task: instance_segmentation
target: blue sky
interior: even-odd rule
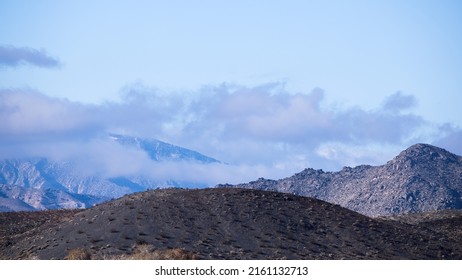
[[[98,131],[117,131],[155,138],[196,149],[228,162],[278,168],[283,175],[304,167],[337,169],[344,165],[383,163],[397,152],[416,142],[434,143],[461,154],[462,98],[462,1],[130,1],[19,1],[1,0],[0,8],[0,88],[2,92],[3,128],[0,134],[11,143],[20,138],[47,139],[44,135],[53,135],[52,141],[81,134],[94,135]],[[14,103],[24,111],[19,116],[10,114],[5,110]],[[31,100],[44,107],[33,106]]]

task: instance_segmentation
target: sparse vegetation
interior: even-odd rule
[[[64,259],[69,260],[99,260],[97,259],[104,260],[192,260],[197,259],[196,254],[185,250],[181,248],[165,249],[156,249],[151,245],[143,243],[145,244],[136,244],[131,253],[102,255],[97,253],[93,255],[85,248],[77,248],[70,250],[67,255]]]
[[[146,244],[142,244],[136,246],[132,254],[126,254],[110,256],[107,256],[106,259],[133,260],[192,260],[197,259],[196,255],[181,248],[167,249],[155,249],[152,245]]]
[[[67,255],[64,259],[67,260],[90,260],[91,258],[91,254],[86,249],[82,248],[77,248],[70,250]]]
[[[0,250],[2,258],[15,259],[52,259],[258,259],[447,259],[462,259],[462,246],[459,241],[461,235],[451,235],[446,233],[462,232],[462,212],[449,214],[437,219],[426,218],[412,224],[399,220],[371,219],[340,207],[313,199],[271,192],[235,189],[182,190],[172,189],[153,191],[130,196],[77,213],[69,214],[64,218],[51,218],[55,214],[42,217],[40,213],[28,214],[5,213],[3,218],[7,225],[12,225],[11,229],[0,227]],[[137,211],[131,211],[130,206],[136,205]],[[152,211],[152,205],[156,205],[156,211]]]

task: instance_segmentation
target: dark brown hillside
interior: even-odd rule
[[[426,231],[425,230],[437,233],[445,236],[458,242],[462,241],[462,210],[458,209],[459,210],[444,210],[421,213],[414,213],[410,214],[387,217],[383,219],[389,220],[396,221],[416,226],[422,229],[422,231]]]
[[[81,210],[48,210],[46,211],[34,211],[12,212],[0,212],[0,252],[4,252],[18,240],[18,235],[21,238],[25,238],[29,233],[33,234],[34,230],[43,227],[52,227],[72,217]],[[0,253],[0,259],[5,257]]]
[[[201,190],[185,190],[175,189],[150,191],[131,195],[76,213],[72,218],[58,223],[46,223],[37,228],[10,237],[8,244],[2,243],[2,258],[23,259],[33,258],[46,259],[63,259],[69,254],[77,251],[94,259],[117,258],[135,253],[142,245],[154,250],[178,250],[198,259],[445,259],[462,259],[461,245],[449,237],[430,231],[421,232],[419,227],[395,221],[383,221],[370,218],[338,206],[314,199],[279,193],[245,189],[218,188]]]
[[[34,211],[12,212],[0,212],[0,237],[9,237],[26,232],[33,229],[45,224],[48,226],[56,224],[72,217],[77,213],[83,210],[48,210],[44,211]]]

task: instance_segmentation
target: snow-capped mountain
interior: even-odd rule
[[[193,161],[201,163],[219,163],[219,161],[213,158],[204,155],[198,152],[188,149],[170,144],[154,139],[144,139],[136,137],[114,134],[110,134],[109,137],[120,144],[129,146],[136,147],[146,152],[152,160],[159,161],[169,161],[173,160],[186,161]]]
[[[175,187],[207,187],[206,182],[191,182],[183,181],[178,178],[160,179],[140,175],[122,176],[110,176],[95,174],[88,175],[79,171],[74,161],[56,161],[46,158],[28,158],[26,159],[8,159],[0,160],[0,211],[36,210],[43,209],[68,208],[81,208],[88,207],[95,203],[110,199],[119,197],[126,194],[154,188]],[[178,162],[186,164],[202,164],[219,163],[218,160],[206,156],[195,151],[173,145],[153,139],[145,139],[121,135],[110,134],[109,138],[124,147],[141,151],[146,154],[154,162]]]

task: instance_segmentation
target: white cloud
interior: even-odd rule
[[[431,137],[422,130],[443,131],[438,125],[430,124],[420,117],[409,112],[416,105],[415,97],[398,93],[387,97],[382,107],[369,111],[356,107],[334,109],[324,102],[324,93],[320,88],[308,93],[288,93],[281,84],[269,84],[253,88],[225,84],[216,87],[212,86],[189,92],[164,92],[139,85],[127,88],[123,101],[94,105],[87,105],[49,97],[30,90],[0,90],[0,157],[35,156],[49,156],[61,160],[76,159],[82,163],[80,169],[87,173],[96,172],[109,176],[133,175],[140,174],[167,179],[171,176],[186,180],[194,179],[213,183],[240,182],[261,177],[277,178],[290,175],[306,167],[334,169],[347,165],[383,163],[399,151],[416,142],[426,142],[444,137],[440,142],[448,146],[457,148],[460,130],[445,128],[446,133]],[[154,163],[142,152],[115,144],[104,138],[108,131],[143,137],[151,137],[198,151],[230,164],[208,166],[173,163]]]
[[[188,110],[193,115],[197,106],[197,114],[184,127],[182,135],[194,146],[201,147],[201,143],[213,143],[205,150],[214,155],[219,155],[232,162],[254,163],[256,158],[266,163],[294,159],[296,155],[304,155],[305,160],[299,162],[332,167],[332,164],[326,164],[326,158],[320,158],[320,154],[315,152],[319,147],[328,143],[340,143],[344,146],[377,145],[396,145],[404,148],[420,129],[428,124],[422,118],[411,113],[401,113],[404,108],[410,109],[412,97],[401,94],[395,94],[388,98],[384,106],[372,111],[367,111],[360,108],[345,108],[334,110],[324,103],[324,94],[322,90],[316,89],[307,94],[300,93],[294,94],[287,92],[278,85],[268,85],[264,87],[253,88],[237,87],[217,87],[214,94],[210,94],[211,89],[207,89],[207,98],[200,96]],[[346,157],[355,154],[344,154],[344,157],[334,159],[338,162],[337,167],[349,161]]]

